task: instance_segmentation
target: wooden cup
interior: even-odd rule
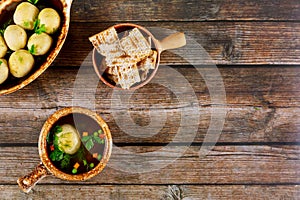
[[[72,181],[81,181],[86,180],[95,176],[101,172],[107,164],[111,154],[112,148],[112,139],[110,131],[108,126],[102,118],[94,112],[84,108],[78,107],[68,107],[60,110],[56,112],[48,118],[41,130],[39,138],[38,146],[41,163],[29,174],[18,179],[17,182],[22,190],[27,193],[34,187],[37,182],[48,175],[53,175],[61,179]],[[80,174],[73,175],[65,173],[61,171],[56,167],[53,164],[49,157],[47,150],[47,136],[54,124],[61,118],[68,115],[73,113],[77,113],[85,115],[96,121],[102,129],[105,135],[105,147],[101,161],[94,168],[87,172]]]
[[[150,82],[151,80],[155,75],[159,66],[161,53],[166,50],[172,49],[179,48],[186,45],[186,41],[184,33],[180,32],[175,33],[167,37],[160,41],[155,38],[150,31],[143,27],[135,24],[127,23],[122,23],[124,24],[119,24],[112,26],[116,29],[117,33],[118,33],[135,28],[137,28],[143,32],[148,36],[150,36],[154,44],[157,55],[156,64],[155,68],[150,75],[147,76],[146,80],[143,81],[139,83],[135,86],[129,88],[129,90],[135,90],[140,88]],[[96,49],[94,47],[93,51],[92,58],[94,68],[96,73],[102,82],[113,89],[124,90],[123,88],[119,87],[116,86],[112,84],[103,76],[102,75],[104,72],[103,65],[101,61],[100,62],[102,56],[98,53]]]

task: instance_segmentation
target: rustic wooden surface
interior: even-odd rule
[[[209,57],[203,56],[199,57],[198,51],[197,47],[193,47],[193,51],[190,51],[191,55],[195,55],[193,58],[193,63],[198,64],[212,63],[215,64],[268,64],[300,64],[299,51],[299,47],[296,41],[300,41],[300,23],[296,21],[289,22],[275,21],[239,21],[193,22],[172,22],[135,22],[148,28],[158,27],[185,32],[189,37],[187,41],[188,45],[192,45],[196,41],[209,53]],[[56,61],[57,65],[64,65],[79,66],[93,48],[92,44],[89,43],[87,38],[117,23],[118,22],[104,23],[95,22],[87,23],[73,22],[70,27],[70,32],[63,50]],[[162,56],[161,64],[179,65],[180,64],[189,64],[188,62],[169,52],[164,52]],[[184,51],[184,47],[183,50],[178,49],[179,52]],[[162,39],[160,36],[158,39]]]
[[[70,31],[66,42],[58,57],[50,68],[35,81],[23,89],[12,94],[0,97],[0,199],[69,199],[73,198],[88,199],[300,199],[300,151],[299,147],[300,137],[299,101],[300,97],[300,56],[300,2],[296,0],[279,1],[207,0],[202,1],[194,0],[170,0],[106,1],[74,0],[71,15]],[[187,79],[195,93],[199,106],[199,114],[189,100],[189,93],[182,90],[187,99],[179,102],[174,94],[164,87],[151,83],[135,92],[130,100],[129,112],[134,122],[141,126],[151,124],[150,111],[154,119],[166,114],[166,121],[161,129],[159,121],[154,121],[152,128],[159,131],[156,135],[149,137],[141,132],[138,137],[129,132],[135,130],[131,124],[122,123],[130,134],[119,127],[112,113],[122,111],[122,107],[111,107],[111,103],[116,100],[111,89],[101,83],[95,86],[77,78],[78,71],[82,70],[89,77],[96,78],[92,68],[89,54],[92,49],[87,37],[114,24],[123,22],[133,22],[149,28],[158,27],[187,32],[188,36],[188,46],[194,48],[189,52],[193,59],[190,63],[171,52],[163,52],[160,68],[153,82],[164,83],[171,79],[176,87],[181,87],[180,76],[172,78],[166,69],[170,66]],[[115,165],[123,162],[129,166],[135,166],[140,161],[115,147],[109,166],[99,175],[85,182],[69,182],[50,177],[43,179],[30,194],[26,195],[19,190],[16,184],[17,178],[31,171],[39,162],[37,143],[39,132],[45,120],[54,112],[62,107],[71,106],[76,102],[84,104],[91,96],[75,95],[74,85],[75,83],[89,95],[89,91],[95,91],[95,109],[108,123],[111,129],[115,146],[135,153],[155,152],[171,142],[172,147],[162,154],[148,158],[154,163],[167,164],[161,169],[145,173],[130,173],[115,169]],[[199,157],[199,151],[202,145],[211,122],[212,112],[227,112],[222,133],[215,147],[204,157]],[[209,73],[213,64],[217,64],[226,92],[226,103],[213,105],[210,92],[203,78],[198,72]],[[197,129],[191,145],[189,135],[175,136],[178,131],[183,112],[187,119],[193,119],[200,114],[199,123],[183,126],[184,130]],[[200,58],[197,53],[200,49],[192,44],[197,41],[208,54]],[[218,76],[212,74],[206,78],[214,85],[218,84]],[[186,147],[185,153],[177,159],[177,151]],[[186,49],[182,49],[177,52],[182,53]]]

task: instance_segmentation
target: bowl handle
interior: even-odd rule
[[[22,190],[26,193],[30,192],[30,191],[36,184],[38,182],[45,177],[50,174],[45,166],[41,163],[29,174],[25,176],[19,178],[17,181],[18,184],[21,189]]]
[[[180,32],[179,32],[172,34],[169,36],[160,41],[159,40],[160,46],[160,50],[161,52],[165,50],[179,48],[186,45],[186,39],[184,33]]]

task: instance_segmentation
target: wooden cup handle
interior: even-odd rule
[[[160,43],[161,51],[163,51],[165,50],[179,48],[186,45],[186,39],[184,33],[180,32],[177,32],[165,38],[158,43]]]
[[[32,188],[36,185],[36,183],[48,175],[49,175],[49,173],[45,166],[43,164],[39,164],[31,173],[25,176],[21,177],[17,180],[17,182],[20,188],[26,193],[30,192]]]

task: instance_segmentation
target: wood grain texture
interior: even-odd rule
[[[41,128],[46,119],[59,108],[68,106],[77,105],[94,109],[107,121],[113,134],[114,142],[119,143],[170,143],[178,132],[178,127],[182,126],[186,131],[190,128],[195,128],[197,133],[192,141],[202,143],[210,124],[212,113],[217,113],[227,112],[225,123],[219,142],[232,143],[241,142],[245,143],[252,142],[300,142],[299,134],[300,126],[298,115],[299,111],[299,68],[293,67],[278,67],[274,68],[258,67],[254,68],[250,67],[224,68],[219,69],[223,79],[226,92],[226,104],[212,105],[210,94],[202,76],[195,68],[189,67],[176,68],[178,75],[170,78],[167,68],[160,68],[153,82],[166,84],[167,80],[180,79],[181,75],[190,82],[198,103],[198,107],[191,103],[192,95],[181,86],[181,82],[173,81],[175,86],[185,98],[180,100],[168,89],[157,84],[152,83],[135,92],[130,99],[127,107],[117,106],[112,107],[111,103],[117,101],[117,96],[112,96],[112,90],[103,84],[99,82],[91,67],[84,67],[82,72],[85,76],[76,78],[77,69],[63,68],[52,68],[48,70],[36,81],[27,87],[13,94],[0,97],[0,143],[36,143]],[[180,120],[184,118],[195,118],[200,115],[198,123],[185,125],[180,125]],[[219,83],[216,75],[206,76],[207,81],[214,85]],[[144,133],[135,131],[137,126],[148,126],[151,122],[151,127]],[[175,138],[174,142],[191,142],[185,136]],[[133,123],[125,123],[127,111],[133,119]],[[201,72],[210,72],[211,68],[201,68]],[[167,115],[165,121],[161,120],[163,115]],[[93,79],[97,79],[96,84],[91,84]],[[116,116],[122,117],[116,122]],[[75,80],[79,87],[75,87]],[[153,136],[149,132],[157,135]],[[63,78],[67,75],[68,79]]]
[[[250,200],[254,197],[257,199],[268,199],[271,197],[274,199],[297,199],[299,196],[299,186],[264,186],[234,185],[214,186],[184,185],[176,186],[178,185],[164,185],[160,186],[138,185],[63,185],[37,185],[32,192],[27,195],[19,191],[16,185],[0,185],[0,195],[2,200],[21,199],[67,199],[74,198],[74,194],[80,193],[80,199],[94,199],[117,200],[122,199],[141,200],[139,199],[148,200],[158,199],[171,200],[176,200],[175,195],[184,200],[193,199],[193,200],[212,199],[241,199]]]
[[[46,177],[40,182],[46,184],[50,183],[63,184],[148,184],[234,184],[298,184],[300,180],[299,175],[300,162],[299,157],[299,146],[269,146],[257,145],[249,146],[244,146],[216,146],[210,151],[206,157],[199,158],[199,151],[200,147],[191,147],[173,146],[162,151],[160,146],[152,147],[146,147],[136,146],[120,148],[114,147],[111,158],[108,165],[101,174],[85,182],[68,182],[52,177]],[[37,147],[0,147],[0,173],[1,177],[0,184],[15,184],[18,177],[30,172],[39,162]],[[177,153],[183,149],[187,150],[182,155]],[[148,154],[142,154],[140,153],[153,152]],[[144,173],[143,170],[150,170]],[[129,153],[123,150],[133,152]]]
[[[177,143],[186,142],[203,142],[205,137],[208,133],[208,128],[211,122],[211,113],[213,109],[201,109],[200,112],[199,124],[180,125],[180,121],[182,118],[181,112],[187,118],[193,118],[197,117],[193,109],[188,109],[173,111],[157,111],[152,114],[152,122],[149,128],[147,126],[150,122],[150,118],[147,111],[128,111],[133,120],[132,124],[124,124],[127,119],[124,111],[118,112],[118,120],[116,123],[116,118],[110,113],[103,112],[99,110],[96,111],[105,119],[109,126],[115,143],[148,143],[168,143],[173,142]],[[300,138],[299,133],[300,127],[298,115],[300,108],[294,108],[268,109],[257,110],[253,108],[242,108],[228,107],[226,120],[218,142],[223,143],[245,143],[262,142],[266,143],[279,142],[292,142],[290,143],[300,142]],[[29,143],[37,143],[40,131],[47,118],[57,110],[55,109],[31,109],[25,110],[1,109],[0,116],[1,133],[0,138],[0,144]],[[161,115],[167,115],[166,120],[162,122],[154,119],[161,119]],[[216,131],[212,133],[217,137],[219,132]],[[144,127],[144,132],[138,130]],[[183,129],[179,132],[179,126]],[[194,131],[189,130],[194,129]]]
[[[287,67],[279,66],[274,68],[262,66],[252,67],[235,66],[220,68],[183,66],[175,68],[160,67],[157,73],[152,81],[144,87],[135,91],[130,101],[133,105],[130,109],[148,109],[151,104],[160,104],[166,108],[171,109],[186,107],[190,104],[191,94],[183,88],[184,81],[188,81],[198,100],[201,107],[206,107],[212,105],[211,95],[208,87],[219,89],[218,85],[224,85],[226,96],[226,102],[227,106],[237,106],[265,108],[276,108],[299,107],[300,96],[299,84],[300,68],[296,66]],[[70,68],[52,67],[39,77],[35,82],[15,93],[0,97],[0,108],[25,109],[29,109],[40,108],[44,109],[70,106],[74,103],[79,102],[87,102],[95,97],[96,107],[104,111],[112,110],[111,106],[111,102],[116,100],[116,97],[112,95],[113,90],[106,86],[98,78],[92,66],[84,67],[74,69]],[[171,83],[177,92],[187,97],[186,99],[179,102],[176,96],[168,89],[163,86]]]
[[[231,20],[299,20],[300,5],[299,1],[295,0],[275,1],[277,0],[263,0],[259,1],[251,0],[246,2],[242,0],[202,0],[204,1],[192,0],[185,1],[183,0],[173,0],[169,1],[157,0],[132,0],[128,1],[124,0],[118,1],[119,0],[106,1],[102,0],[98,1],[86,0],[78,0],[73,2],[71,17],[72,21],[97,22],[120,21],[118,22],[131,21],[200,21]]]
[[[69,35],[63,49],[51,67],[33,83],[16,93],[0,97],[0,199],[70,199],[79,197],[83,199],[213,199],[299,199],[300,195],[300,136],[299,106],[300,98],[299,82],[300,70],[300,4],[299,0],[280,1],[276,0],[247,1],[241,0],[166,0],[105,1],[77,0],[73,2]],[[101,174],[85,182],[68,182],[50,176],[42,180],[28,196],[24,194],[17,188],[16,179],[30,172],[40,161],[37,144],[40,129],[48,116],[60,108],[74,105],[78,105],[96,110],[109,124],[115,144],[110,162]],[[167,29],[185,32],[187,36],[187,47],[172,51],[162,53],[161,64],[171,66],[178,74],[173,76],[166,66],[161,66],[152,83],[135,92],[128,101],[128,106],[111,104],[119,99],[108,87],[99,82],[92,68],[90,53],[93,48],[88,39],[89,36],[104,30],[110,26],[121,22],[133,22],[148,27],[159,40],[171,33]],[[216,146],[204,157],[199,157],[200,149],[207,147],[202,145],[211,122],[216,122],[210,118],[226,111],[226,118],[222,133]],[[216,97],[221,98],[222,84],[218,73],[212,73],[215,65],[222,65],[218,72],[221,74],[226,92],[226,102],[213,102]],[[168,84],[179,90],[177,94],[185,97],[181,100],[171,91],[163,86]],[[180,124],[182,119],[198,119],[198,123]],[[213,97],[207,83],[210,83],[217,95]],[[187,80],[194,95],[189,91],[182,79]],[[126,121],[128,112],[134,123]],[[213,136],[218,137],[218,131],[213,129]],[[177,134],[180,127],[184,134]],[[121,94],[121,98],[125,98],[127,94]],[[137,131],[136,125],[143,128]],[[85,76],[77,74],[78,70]]]
[[[300,28],[300,23],[296,22],[192,22],[188,23],[172,22],[143,22],[139,24],[151,29],[154,35],[160,40],[172,32],[165,29],[184,32],[189,36],[187,39],[187,46],[173,51],[174,52],[167,51],[162,54],[161,64],[174,65],[191,64],[195,65],[216,64],[222,64],[226,65],[231,64],[300,64],[299,54]],[[65,44],[54,64],[57,66],[80,66],[93,48],[92,44],[88,40],[89,37],[108,28],[117,23],[71,23],[69,35]],[[83,65],[91,65],[91,60],[87,60]],[[180,57],[190,58],[190,62]]]

